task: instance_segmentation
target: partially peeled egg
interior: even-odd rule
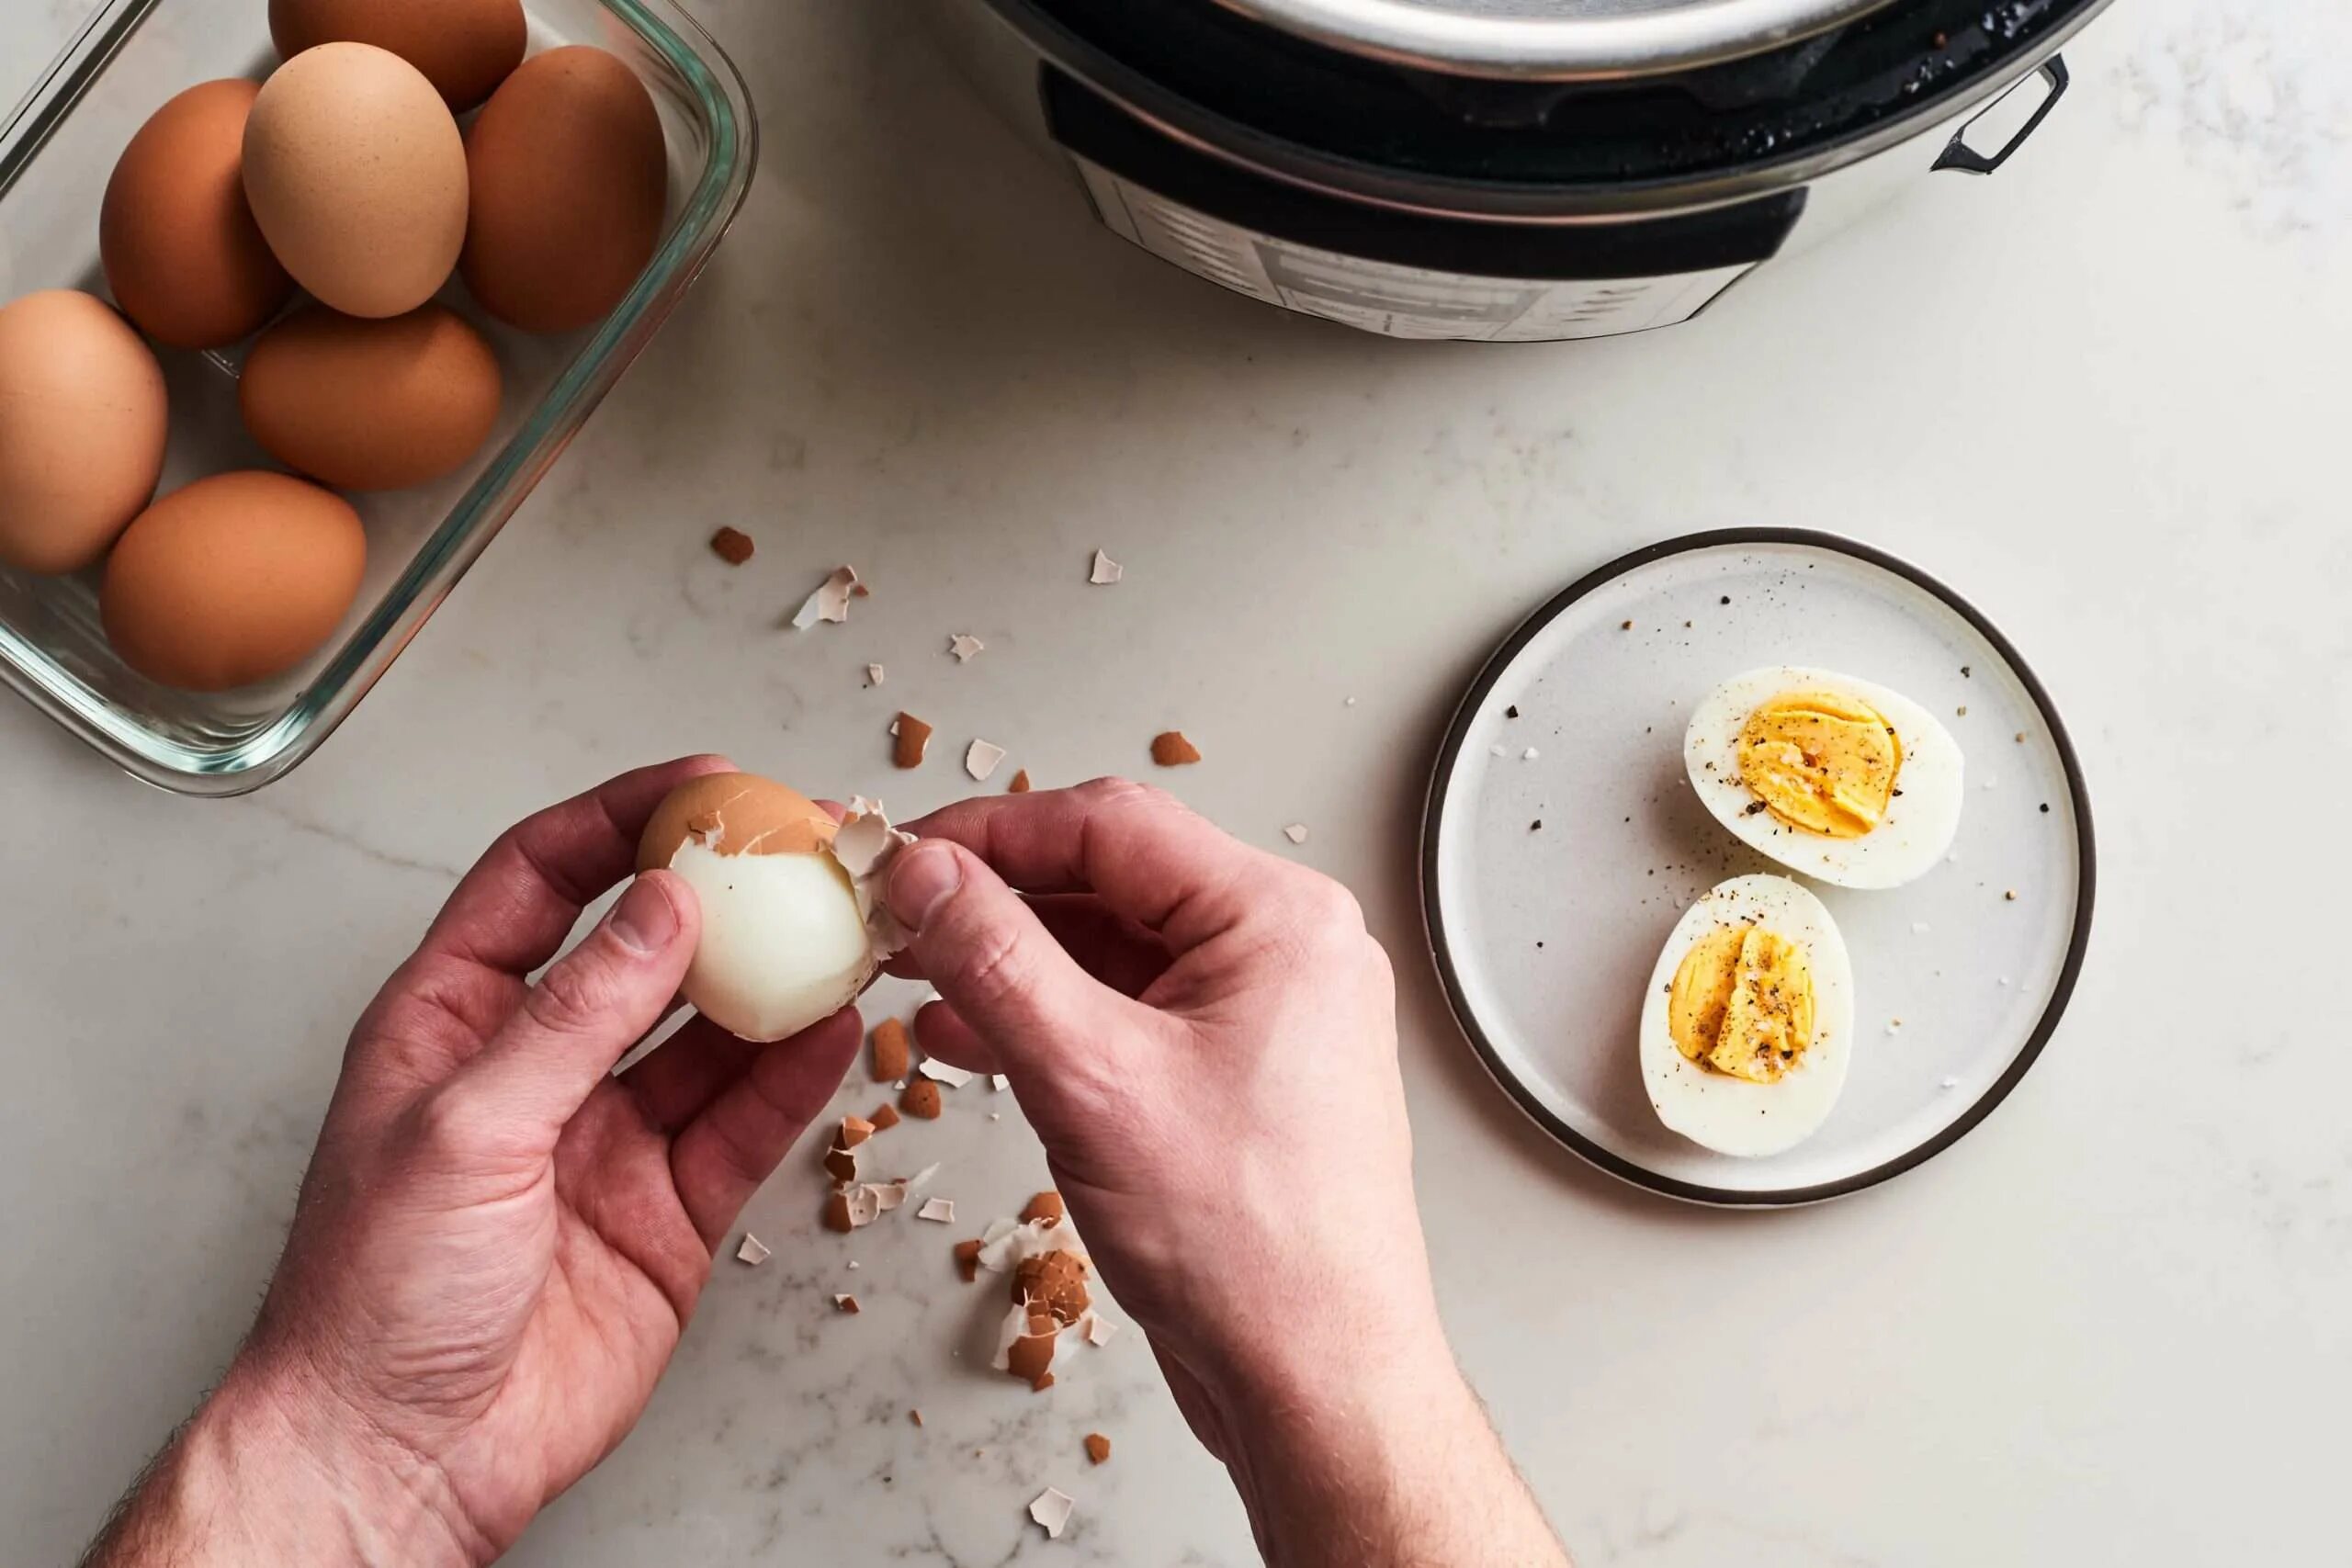
[[[759,1043],[783,1039],[820,1021],[854,1000],[906,936],[880,901],[889,861],[910,837],[891,828],[878,807],[860,800],[842,823],[801,793],[756,775],[721,773],[696,778],[673,791],[657,808],[639,840],[637,870],[668,869],[694,888],[702,912],[702,934],[681,992],[705,1016],[740,1038]]]

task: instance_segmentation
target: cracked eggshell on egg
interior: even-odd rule
[[[754,775],[721,773],[695,779],[674,790],[658,807],[640,840],[637,869],[667,868],[692,886],[700,904],[703,932],[681,991],[706,1017],[744,1040],[764,1042],[785,1038],[823,1019],[856,998],[880,963],[858,888],[833,849],[839,828],[823,809],[797,791]]]
[[[1829,912],[1809,890],[1785,877],[1760,873],[1727,880],[1702,896],[1677,922],[1650,976],[1639,1025],[1639,1056],[1645,1091],[1661,1122],[1669,1129],[1721,1155],[1759,1158],[1782,1152],[1816,1132],[1837,1104],[1849,1074],[1855,1030],[1854,982],[1847,946]],[[1668,995],[1684,956],[1703,939],[1719,928],[1758,926],[1802,947],[1814,985],[1814,1039],[1794,1068],[1772,1083],[1756,1083],[1706,1068],[1684,1056],[1672,1037]]]
[[[1756,851],[1802,874],[1841,886],[1869,890],[1891,888],[1917,879],[1939,864],[1956,834],[1963,796],[1963,757],[1957,741],[1938,719],[1912,699],[1875,682],[1829,671],[1798,666],[1772,666],[1745,671],[1721,683],[1698,703],[1685,732],[1684,753],[1688,775],[1702,805],[1726,829]],[[1902,754],[1892,798],[1879,825],[1860,838],[1839,839],[1791,825],[1765,808],[1741,778],[1737,742],[1751,713],[1776,696],[1813,691],[1840,693],[1865,702],[1894,726]]]

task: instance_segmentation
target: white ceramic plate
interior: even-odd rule
[[[1442,747],[1424,823],[1422,888],[1430,944],[1457,1020],[1487,1068],[1529,1114],[1571,1149],[1620,1178],[1681,1199],[1732,1205],[1786,1205],[1839,1196],[1895,1176],[1946,1148],[1989,1112],[2026,1073],[2064,1011],[2087,939],[2095,884],[2091,822],[2077,761],[2047,694],[1989,621],[1942,584],[1879,551],[1826,535],[1758,528],[1689,536],[1615,560],[1559,594],[1511,636],[1474,682]],[[1679,914],[1718,880],[1752,871],[1787,871],[1741,844],[1707,814],[1685,778],[1681,739],[1692,704],[1729,674],[1776,663],[1819,666],[1902,691],[1942,719],[1964,751],[1967,796],[1951,859],[1905,888],[1864,893],[1808,882],[1838,920],[1854,960],[1858,1038],[1845,1094],[1821,1131],[1791,1151],[1758,1161],[1721,1156],[1665,1130],[1647,1101],[1639,1071],[1635,1031],[1646,978]]]

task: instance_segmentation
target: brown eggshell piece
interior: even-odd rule
[[[1046,1190],[1033,1196],[1018,1217],[1023,1224],[1041,1222],[1048,1225],[1058,1224],[1066,1216],[1066,1204],[1057,1190]]]
[[[899,1124],[901,1119],[896,1108],[887,1101],[876,1107],[868,1119],[876,1131],[887,1130]]]
[[[1051,1316],[1032,1314],[1029,1332],[1016,1337],[1007,1351],[1007,1370],[1010,1374],[1030,1383],[1034,1391],[1042,1392],[1052,1385],[1053,1378],[1050,1370],[1057,1344],[1057,1332]]]
[[[466,139],[472,200],[460,270],[475,297],[494,317],[526,331],[550,334],[586,327],[605,316],[634,285],[656,249],[665,221],[668,168],[663,131],[652,98],[636,73],[616,56],[591,46],[570,46],[540,53],[515,70],[491,97]]]
[[[1170,767],[1195,764],[1202,761],[1202,753],[1182,732],[1170,730],[1156,736],[1151,744],[1151,754],[1155,762],[1161,766]]]
[[[154,355],[131,327],[102,300],[79,291],[51,290],[29,294],[0,308],[0,565],[43,575],[76,571],[95,563],[148,503],[163,468],[167,435],[167,386]]]
[[[1087,1434],[1082,1439],[1084,1450],[1091,1463],[1098,1466],[1107,1461],[1111,1456],[1111,1442],[1107,1436],[1099,1432]]]
[[[270,678],[298,664],[326,641],[351,605],[363,577],[367,547],[360,520],[348,502],[323,489],[281,474],[246,470],[202,479],[157,501],[127,529],[108,558],[100,597],[101,618],[109,641],[131,668],[164,684],[197,691],[220,691]]]
[[[425,76],[454,113],[466,111],[483,102],[522,61],[527,43],[526,21],[521,0],[270,0],[267,17],[279,54],[287,60],[324,42],[351,41],[371,44],[401,56]]]
[[[669,865],[690,833],[719,853],[810,853],[831,843],[838,827],[824,810],[797,791],[759,776],[737,772],[700,775],[673,789],[657,807],[640,838],[636,867],[640,872]]]
[[[1029,1305],[1033,1311],[1045,1310],[1060,1325],[1074,1324],[1091,1304],[1085,1263],[1074,1253],[1057,1250],[1023,1258],[1016,1267],[1012,1294],[1013,1302]]]
[[[934,731],[932,725],[902,710],[898,716],[893,729],[893,763],[899,769],[910,769],[920,766],[924,759],[929,742]]]
[[[872,1034],[870,1073],[874,1082],[894,1083],[907,1077],[911,1064],[911,1043],[907,1026],[900,1020],[890,1018],[876,1025]]]
[[[955,1246],[952,1254],[960,1278],[967,1284],[977,1282],[979,1257],[986,1244],[981,1240],[975,1238],[957,1242]]]
[[[119,158],[101,200],[99,230],[100,257],[115,302],[147,335],[168,346],[194,350],[225,346],[248,337],[279,310],[293,293],[293,281],[267,245],[246,198],[242,179],[243,145],[249,114],[261,87],[254,82],[236,79],[202,83],[172,97],[145,122]]]
[[[942,1100],[939,1083],[926,1077],[917,1077],[909,1082],[899,1100],[900,1110],[909,1117],[922,1120],[937,1120],[942,1113]]]
[[[464,141],[439,94],[415,68],[390,52],[365,43],[330,42],[294,56],[265,83],[248,118],[243,149],[243,180],[252,211],[270,247],[295,279],[327,306],[349,315],[378,319],[401,315],[426,302],[451,275],[465,240],[469,192]]]
[[[445,306],[431,302],[407,314],[385,320],[354,319],[313,305],[268,329],[252,347],[239,384],[240,405],[246,427],[261,446],[282,463],[335,488],[353,491],[399,490],[427,483],[460,468],[488,439],[499,416],[503,381],[495,354],[481,334]]]

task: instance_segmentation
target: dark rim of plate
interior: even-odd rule
[[[2067,1007],[2086,952],[2096,893],[2096,842],[2086,789],[2072,739],[2041,681],[2006,637],[1970,602],[1926,571],[1872,547],[1822,531],[1746,526],[1705,532],[1660,542],[1621,556],[1572,583],[1522,623],[1480,670],[1449,723],[1433,771],[1423,818],[1419,876],[1427,940],[1453,1018],[1487,1072],[1521,1110],[1559,1143],[1594,1166],[1634,1186],[1688,1201],[1727,1207],[1790,1207],[1838,1198],[1875,1186],[1922,1164],[1958,1142],[2004,1100],[2035,1063]],[[1473,721],[1487,694],[1533,637],[1589,592],[1624,574],[1668,558],[1717,547],[1762,545],[1816,548],[1847,556],[1899,576],[1941,600],[1980,634],[2018,678],[2052,738],[2064,773],[2076,829],[2078,853],[2076,902],[2066,952],[2047,1005],[2020,1050],[2001,1077],[1949,1126],[1898,1157],[1848,1178],[1804,1187],[1748,1190],[1718,1188],[1662,1176],[1599,1145],[1566,1124],[1508,1069],[1469,1008],[1452,953],[1437,892],[1437,848],[1451,781]]]

